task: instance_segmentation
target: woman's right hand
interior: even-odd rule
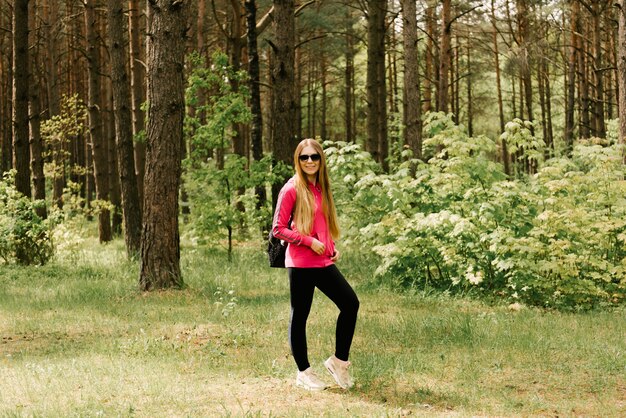
[[[311,249],[316,253],[319,255],[321,255],[324,253],[325,249],[325,245],[320,241],[316,239],[313,239],[311,246]]]

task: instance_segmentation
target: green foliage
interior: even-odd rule
[[[243,157],[232,154],[225,156],[224,169],[217,168],[214,161],[198,164],[186,170],[185,183],[189,198],[191,213],[189,224],[189,233],[198,242],[202,244],[209,244],[220,238],[224,238],[226,233],[238,227],[242,232],[251,226],[259,226],[263,220],[271,219],[271,210],[270,206],[257,208],[258,197],[254,194],[254,186],[269,184],[276,175],[271,166],[271,156],[266,156],[262,160],[251,162],[250,167],[246,169],[247,160]]]
[[[46,144],[49,145],[49,151],[43,156],[52,158],[46,164],[46,171],[47,175],[63,176],[65,168],[64,162],[70,155],[68,150],[68,145],[74,140],[79,140],[84,128],[84,124],[87,117],[87,107],[82,103],[77,94],[70,96],[63,96],[61,103],[61,114],[55,115],[41,123],[41,135]]]
[[[470,292],[540,306],[564,309],[584,309],[623,302],[626,296],[626,190],[620,147],[581,143],[576,146],[571,159],[554,159],[546,162],[535,175],[512,181],[507,180],[501,166],[488,157],[495,151],[495,143],[486,137],[469,138],[444,114],[429,114],[426,119],[425,130],[429,135],[424,144],[435,154],[428,164],[418,164],[413,172],[408,161],[388,174],[377,174],[369,156],[356,145],[335,143],[328,150],[331,173],[335,174],[336,194],[346,194],[337,199],[347,211],[349,240],[370,248],[382,258],[376,273],[382,280],[404,287],[433,287],[452,292]],[[516,121],[509,125],[510,137],[519,136],[513,142],[529,150],[534,147],[540,155],[541,144],[530,137]]]
[[[14,182],[15,170],[5,173],[0,183],[0,257],[6,263],[14,261],[25,265],[38,264],[43,265],[51,258],[54,252],[54,247],[50,237],[51,229],[54,223],[54,216],[44,219],[37,215],[36,208],[46,202],[38,201],[33,202],[15,189]]]
[[[252,117],[247,101],[249,93],[245,84],[248,74],[244,71],[236,71],[229,65],[227,55],[219,51],[213,54],[211,67],[207,67],[204,58],[197,53],[191,54],[188,59],[191,70],[186,91],[186,104],[191,111],[185,117],[185,135],[191,138],[192,152],[198,155],[205,155],[209,149],[228,147],[233,134],[232,125],[236,123],[245,123],[250,121]],[[236,90],[233,85],[237,86]]]

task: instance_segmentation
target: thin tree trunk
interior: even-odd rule
[[[566,112],[565,123],[564,140],[566,147],[566,152],[569,156],[573,148],[573,139],[575,123],[574,116],[575,106],[576,73],[577,51],[576,45],[577,43],[577,36],[576,32],[579,15],[580,6],[577,0],[572,0],[570,7],[570,42],[568,58],[567,94]]]
[[[141,29],[142,25],[141,12],[141,0],[129,0],[129,38],[132,112],[133,137],[139,137],[145,128],[144,113],[142,106],[145,100],[144,88],[145,82],[145,68],[143,63],[145,58],[141,40]],[[146,150],[145,138],[134,143],[134,161],[137,182],[137,186],[140,206],[143,205]]]
[[[89,128],[93,157],[96,194],[97,199],[104,202],[109,201],[108,157],[107,142],[104,134],[101,110],[102,106],[100,74],[101,70],[99,45],[97,32],[98,24],[94,0],[85,0],[85,23],[87,47],[88,75],[88,100]],[[102,206],[99,210],[99,242],[109,242],[112,238],[112,234],[109,209]]]
[[[425,113],[431,111],[433,108],[432,102],[433,78],[435,77],[434,64],[435,49],[434,40],[437,36],[436,31],[436,19],[435,14],[436,4],[429,0],[426,6],[426,30],[427,38],[425,56],[424,83],[424,100],[422,109]]]
[[[44,163],[42,153],[43,143],[42,145],[41,126],[40,77],[38,67],[38,56],[40,52],[38,44],[39,29],[36,23],[38,19],[35,0],[31,0],[29,6],[29,26],[31,30],[31,40],[28,44],[33,45],[29,62],[30,83],[29,88],[29,107],[30,115],[29,119],[30,133],[30,161],[33,180],[34,198],[44,203],[36,208],[36,213],[42,218],[47,218],[47,212],[45,202],[46,192],[45,194],[46,185],[44,171]]]
[[[30,169],[29,128],[28,100],[29,94],[29,55],[28,51],[29,13],[29,0],[15,0],[13,11],[13,129],[13,168],[17,170],[15,181],[17,191],[29,198],[31,197]]]
[[[403,20],[403,38],[404,60],[403,114],[405,127],[404,132],[404,142],[411,149],[414,158],[422,159],[422,134],[420,85],[418,61],[418,43],[416,2],[413,0],[402,0]]]
[[[294,0],[274,0],[273,26],[274,30],[274,40],[271,44],[273,52],[270,71],[271,83],[273,87],[272,100],[273,131],[272,136],[272,150],[276,161],[291,166],[293,155],[296,145],[296,123],[297,97],[295,93],[295,20],[294,13],[295,7]],[[287,178],[281,178],[272,186],[272,195],[273,207],[275,207],[279,192]]]
[[[497,22],[495,14],[495,0],[491,0],[491,22],[493,30],[492,35],[494,49],[494,58],[496,78],[496,83],[498,106],[500,133],[504,132],[505,128],[504,109],[503,104],[501,75],[499,53],[498,32]],[[501,157],[505,173],[509,178],[511,175],[510,158],[506,141],[503,137],[501,140]]]
[[[184,107],[184,78],[183,74],[187,21],[188,2],[172,2],[168,0],[150,0],[148,4],[148,31],[149,35],[147,43],[147,91],[148,111],[147,144],[144,203],[143,207],[144,213],[141,246],[140,289],[147,290],[174,287],[181,287],[183,283],[180,267],[180,244],[178,219],[179,209],[179,188],[180,184]]]
[[[467,72],[468,76],[466,82],[467,80],[467,99],[468,103],[467,108],[467,113],[468,135],[473,138],[473,109],[472,86],[472,67],[471,54],[470,37],[467,40]]]
[[[384,167],[387,162],[381,154],[381,145],[387,142],[386,82],[385,71],[385,22],[386,0],[373,0],[368,2],[368,18],[367,79],[366,83],[367,95],[367,136],[366,149],[378,163]]]
[[[451,28],[452,24],[451,19],[451,0],[443,0],[442,11],[442,17],[440,39],[439,70],[438,96],[437,103],[437,110],[446,113],[449,111],[449,75],[451,63]]]
[[[249,82],[250,96],[250,106],[252,115],[251,130],[252,157],[254,161],[260,161],[263,157],[263,122],[261,104],[260,81],[260,70],[258,48],[256,25],[256,14],[257,8],[255,0],[245,0],[245,7],[247,14],[247,35],[248,57],[248,72],[250,76]],[[255,186],[255,193],[257,197],[257,210],[265,207],[267,199],[266,190],[263,184]],[[261,227],[261,232],[263,237],[267,236],[270,226],[269,222],[265,222]]]
[[[594,59],[593,72],[595,88],[594,107],[593,111],[595,132],[595,136],[602,138],[606,138],[606,130],[604,118],[604,83],[603,76],[604,72],[603,65],[601,25],[601,15],[604,11],[603,7],[601,8],[600,2],[593,2],[592,23],[593,21],[593,51]]]
[[[346,133],[345,138],[346,142],[353,142],[355,135],[353,131],[353,105],[354,75],[354,52],[352,26],[350,19],[345,19],[349,22],[346,29],[345,42],[345,55],[346,65],[344,73],[345,77],[344,99],[345,101],[345,127]],[[350,17],[349,12],[347,12],[347,18]]]
[[[580,124],[579,133],[581,138],[589,138],[591,125],[589,112],[590,108],[589,103],[589,80],[587,74],[587,61],[585,57],[587,52],[585,45],[585,40],[583,37],[583,31],[581,19],[576,20],[576,42],[578,63],[577,68],[577,73],[580,108]]]
[[[123,0],[108,0],[108,27],[109,47],[111,59],[111,77],[114,109],[116,148],[122,200],[122,210],[124,221],[124,234],[127,256],[134,257],[139,254],[140,249],[141,229],[142,220],[135,166],[132,134],[132,105],[130,87],[130,82],[127,71],[127,56],[124,44],[124,34],[126,29],[123,6]]]
[[[618,13],[618,30],[617,61],[618,101],[619,123],[619,131],[620,143],[626,145],[626,8],[623,0],[622,0],[617,3]],[[623,154],[623,160],[626,165],[626,151]]]

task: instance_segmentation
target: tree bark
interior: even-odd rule
[[[260,161],[263,157],[263,122],[261,104],[260,81],[260,71],[256,25],[256,14],[257,8],[255,0],[245,0],[245,8],[247,15],[246,21],[247,25],[248,68],[249,77],[250,101],[250,106],[252,115],[251,128],[251,139],[252,157],[254,161]],[[266,190],[263,184],[255,186],[255,193],[257,197],[257,210],[265,207],[267,200]],[[270,227],[270,222],[266,221],[261,227],[262,236],[266,237]]]
[[[34,0],[29,3],[29,24],[31,41],[28,43],[33,45],[29,59],[29,71],[30,75],[29,96],[29,115],[30,138],[29,142],[30,150],[30,159],[33,181],[34,199],[45,202],[41,205],[37,206],[36,212],[40,218],[47,218],[47,212],[45,203],[46,191],[46,181],[44,173],[43,148],[41,133],[41,118],[40,77],[38,67],[39,50],[38,43],[39,29],[37,26],[37,14],[36,3]]]
[[[122,201],[122,210],[124,221],[124,234],[127,256],[132,257],[138,255],[140,249],[141,229],[142,220],[134,158],[132,124],[132,107],[130,87],[130,82],[127,71],[127,57],[124,45],[124,35],[126,29],[123,5],[123,0],[108,0],[108,28],[109,46],[111,61],[111,77],[113,97],[115,126],[116,149]]]
[[[367,136],[366,149],[378,163],[384,166],[387,162],[381,154],[381,145],[387,141],[386,79],[385,64],[385,24],[386,0],[372,0],[368,2],[367,57],[367,79],[366,83],[367,95]]]
[[[142,25],[141,0],[129,0],[129,36],[131,87],[133,140],[141,134],[145,128],[144,113],[142,106],[145,100],[144,88],[145,86],[145,69],[144,65],[145,57],[141,41]],[[140,207],[143,203],[143,197],[145,169],[146,149],[145,139],[134,141],[134,149],[135,169],[137,185]]]
[[[618,86],[618,101],[619,123],[619,131],[620,143],[626,145],[626,10],[624,0],[622,0],[617,3],[618,9],[618,34],[617,57],[617,64],[618,68],[617,72]],[[623,154],[623,160],[626,165],[626,151]]]
[[[574,117],[575,107],[576,74],[577,52],[576,44],[577,36],[576,32],[579,9],[579,5],[577,0],[572,0],[570,6],[570,44],[568,54],[567,98],[564,136],[564,140],[566,148],[566,152],[569,156],[573,148],[573,139],[575,123]]]
[[[273,86],[272,101],[273,126],[272,141],[272,149],[275,160],[291,166],[293,155],[296,145],[296,118],[297,98],[295,92],[295,33],[294,0],[274,0],[273,26],[274,30],[274,40],[271,44],[274,56],[271,62],[271,85]],[[275,207],[278,194],[286,178],[279,179],[272,187],[272,195],[273,207]]]
[[[28,53],[29,9],[29,0],[15,0],[13,11],[13,168],[17,170],[15,181],[17,190],[29,199],[31,196],[30,170],[29,127],[28,100],[29,92],[29,57]]]
[[[101,110],[102,108],[100,71],[101,73],[99,44],[97,31],[98,23],[96,12],[96,6],[94,0],[85,0],[85,25],[87,46],[88,78],[88,97],[89,131],[93,156],[96,196],[99,201],[105,202],[109,201],[108,145],[104,134]],[[112,240],[112,234],[110,218],[110,211],[107,207],[98,208],[99,230],[99,239],[101,243],[108,242]]]
[[[414,158],[422,159],[422,134],[420,84],[418,60],[418,42],[416,0],[402,0],[403,20],[403,38],[404,60],[404,86],[403,95],[404,139],[404,143],[411,149]]]
[[[148,0],[147,78],[148,121],[147,130],[147,143],[144,204],[144,214],[141,245],[140,289],[147,290],[175,287],[180,288],[183,284],[180,267],[180,244],[178,219],[179,205],[178,201],[181,172],[183,121],[185,108],[184,97],[184,60],[186,36],[188,3],[176,0]]]
[[[434,41],[437,36],[437,29],[435,13],[436,3],[430,0],[425,4],[426,24],[426,48],[424,52],[425,59],[424,70],[423,102],[422,111],[427,112],[431,111],[437,107],[433,105],[432,89],[435,82],[436,76],[435,68],[438,67],[435,63],[435,50]]]
[[[440,38],[439,71],[437,110],[446,113],[449,111],[449,74],[451,62],[451,24],[451,0],[443,0],[441,29]]]

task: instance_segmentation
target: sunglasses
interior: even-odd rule
[[[320,154],[313,154],[309,155],[303,154],[298,157],[301,162],[304,162],[310,159],[311,161],[315,162],[320,161],[321,157]]]

